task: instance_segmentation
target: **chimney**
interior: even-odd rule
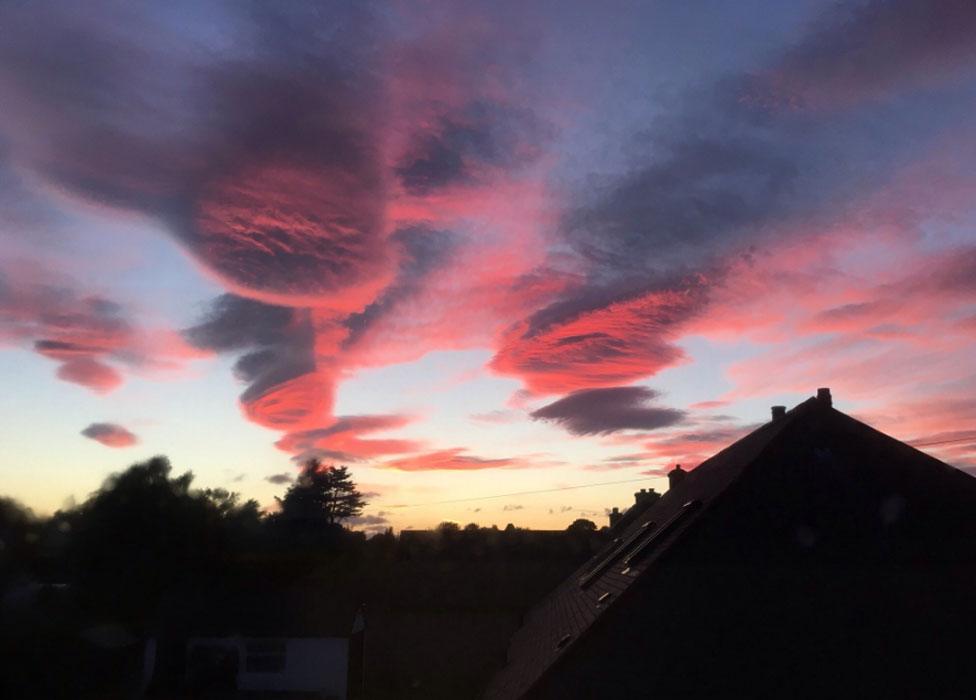
[[[680,464],[676,464],[674,469],[668,473],[669,485],[669,489],[673,490],[676,486],[682,482],[687,475],[687,472],[682,469]]]
[[[771,406],[772,421],[776,421],[786,417],[786,407],[781,405]]]
[[[830,389],[825,387],[817,389],[817,399],[828,407],[832,407],[832,399]]]
[[[612,528],[619,522],[622,515],[618,507],[613,507],[609,515],[609,526]]]
[[[661,496],[652,488],[650,489],[642,489],[634,494],[635,501],[635,505],[651,504],[657,501]]]

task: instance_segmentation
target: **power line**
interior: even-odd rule
[[[566,486],[547,489],[525,491],[457,499],[446,500],[416,504],[402,504],[387,506],[389,508],[406,508],[439,505],[477,501],[499,498],[539,494],[596,487],[631,483],[648,481],[660,477],[644,477],[635,479]]]

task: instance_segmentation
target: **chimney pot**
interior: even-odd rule
[[[682,469],[680,464],[676,464],[674,469],[668,473],[669,485],[669,489],[673,489],[687,476],[687,472]]]
[[[786,414],[786,407],[781,405],[777,405],[771,407],[772,420],[778,420],[784,418]]]
[[[828,406],[832,406],[832,398],[831,393],[829,388],[823,387],[817,389],[817,399],[822,402]]]

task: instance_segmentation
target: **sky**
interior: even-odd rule
[[[82,501],[111,473],[156,454],[168,454],[177,472],[192,470],[199,486],[228,488],[271,508],[307,458],[348,465],[369,502],[357,528],[425,528],[446,520],[551,529],[583,516],[604,525],[606,508],[629,506],[637,488],[665,489],[672,465],[693,466],[768,419],[771,404],[794,405],[827,385],[835,406],[960,468],[976,471],[976,6],[966,0],[666,2],[180,2],[142,4],[87,1],[0,4],[0,491],[45,514]]]

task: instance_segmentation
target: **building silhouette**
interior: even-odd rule
[[[921,698],[972,697],[976,683],[974,623],[976,619],[976,479],[834,409],[828,389],[788,411],[774,406],[772,420],[691,471],[678,471],[669,491],[616,534],[613,541],[532,609],[511,641],[505,666],[494,677],[483,696],[488,700],[524,698],[827,698],[850,697]]]

